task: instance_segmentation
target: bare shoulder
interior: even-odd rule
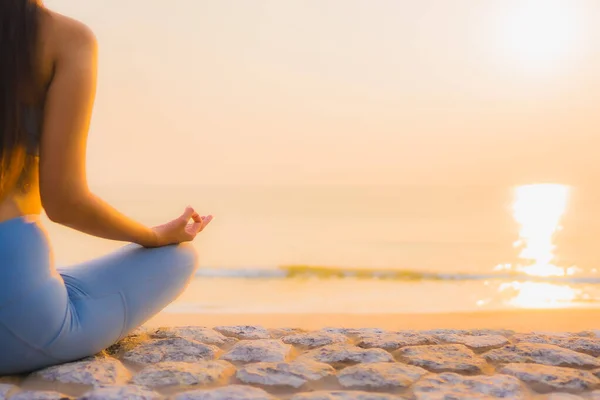
[[[41,30],[42,35],[45,39],[45,44],[53,55],[58,58],[68,56],[83,50],[87,50],[96,51],[97,41],[95,34],[87,25],[75,19],[71,18],[50,10],[46,10],[42,19]]]

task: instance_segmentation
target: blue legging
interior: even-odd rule
[[[134,245],[129,245],[114,253],[99,259],[75,266],[58,270],[54,267],[51,250],[45,232],[39,222],[23,217],[0,222],[0,376],[30,371],[56,364],[75,360],[95,354],[114,343],[142,324],[179,296],[189,282],[197,266],[195,252],[190,245],[169,246],[153,249],[147,249]]]

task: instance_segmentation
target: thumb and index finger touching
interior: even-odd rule
[[[192,229],[193,232],[197,233],[201,231],[209,224],[212,219],[212,215],[204,216],[200,216],[191,206],[187,206],[180,218],[186,225],[191,218],[193,220]]]

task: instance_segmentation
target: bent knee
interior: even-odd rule
[[[176,268],[180,268],[182,269],[189,270],[190,274],[196,271],[198,267],[198,255],[196,250],[191,243],[183,243],[173,246],[174,256],[174,263]]]

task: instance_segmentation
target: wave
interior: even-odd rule
[[[350,268],[343,268],[311,266],[293,265],[274,268],[254,268],[232,269],[210,268],[200,269],[195,276],[209,278],[254,279],[350,279],[409,281],[457,281],[500,280],[572,283],[581,283],[600,284],[600,276],[552,276],[546,277],[529,275],[522,272],[510,271],[483,273],[443,272],[428,272],[413,270]]]

